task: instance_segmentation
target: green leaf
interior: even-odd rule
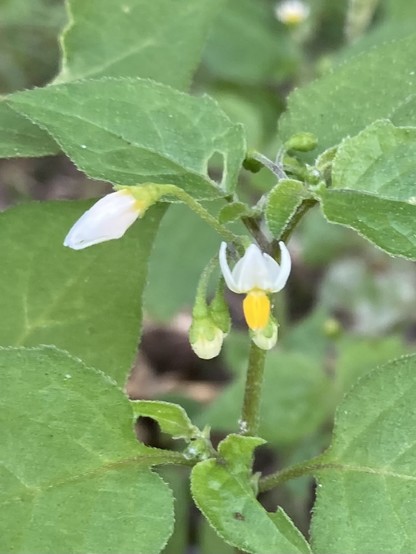
[[[298,550],[304,554],[310,554],[311,550],[309,545],[302,534],[297,527],[295,527],[293,523],[285,512],[279,507],[275,513],[269,513],[269,516],[275,524],[281,533],[294,545],[298,548]]]
[[[59,153],[60,149],[48,133],[36,126],[9,107],[3,99],[0,103],[0,157],[4,158],[11,157],[31,157],[51,155]]]
[[[414,230],[414,223],[416,215],[416,205],[407,202],[390,200],[383,198],[379,198],[371,194],[346,190],[331,190],[326,189],[319,192],[322,210],[328,221],[352,228],[365,238],[389,254],[413,260],[416,259],[416,236]]]
[[[146,182],[172,183],[182,187],[189,193],[202,197],[216,197],[228,194],[234,189],[245,152],[245,143],[241,126],[232,123],[213,100],[207,97],[192,97],[163,85],[140,79],[103,79],[56,86],[15,94],[10,100],[12,106],[51,133],[63,149],[80,168],[93,178],[102,179],[118,184],[131,185]],[[219,185],[208,177],[208,160],[217,153],[222,156],[224,164],[223,177]]]
[[[253,215],[253,210],[246,204],[242,202],[233,202],[226,205],[220,210],[218,217],[219,221],[223,224],[235,221],[245,216],[249,216]]]
[[[128,400],[109,378],[65,353],[50,347],[33,349],[13,348],[0,350],[0,372],[2,383],[2,394],[0,402],[0,420],[2,440],[0,477],[2,502],[7,506],[0,523],[0,550],[4,552],[48,554],[99,552],[127,554],[133,551],[145,554],[158,554],[173,530],[173,497],[167,485],[155,474],[139,463],[149,449],[136,441],[131,424],[131,411]]]
[[[93,76],[132,77],[148,78],[183,89],[188,88],[193,72],[198,64],[202,49],[212,20],[224,4],[224,0],[159,0],[155,3],[144,0],[127,0],[121,3],[117,0],[67,0],[70,22],[62,38],[63,57],[61,73],[56,81],[69,81]],[[42,130],[17,114],[11,115],[8,109],[0,104],[0,156],[8,157],[19,156],[40,156],[54,154],[59,151],[58,145]],[[17,11],[20,15],[28,4],[27,0],[20,0],[21,6]],[[48,3],[46,20],[50,23],[52,6]],[[9,130],[12,134],[13,140],[5,133]],[[34,19],[31,13],[31,26]],[[13,100],[13,94],[8,99]]]
[[[321,461],[321,469],[318,473],[318,493],[312,524],[313,550],[323,554],[368,553],[395,554],[412,552],[416,543],[416,529],[414,523],[414,515],[416,508],[416,411],[414,407],[416,392],[416,356],[410,356],[393,361],[363,377],[340,406],[337,414],[332,445]]]
[[[159,0],[152,2],[145,0],[127,0],[123,2],[116,0],[69,0],[68,5],[70,23],[62,38],[63,52],[62,72],[58,77],[58,82],[101,76],[150,78],[177,88],[188,88],[194,70],[197,66],[210,24],[223,5],[225,0]]]
[[[289,533],[282,532],[269,515],[256,499],[250,479],[250,468],[253,449],[264,441],[258,438],[233,435],[228,437],[221,444],[222,454],[227,456],[225,461],[211,459],[199,463],[193,468],[191,476],[191,488],[194,499],[199,508],[219,535],[228,543],[247,552],[255,554],[284,554],[306,552],[298,547],[298,540],[292,542],[293,536]],[[243,455],[241,460],[238,455]]]
[[[134,225],[122,239],[95,246],[82,251],[73,251],[62,246],[63,240],[72,225],[92,202],[50,202],[22,205],[0,214],[0,247],[2,254],[0,269],[0,345],[22,345],[55,344],[104,371],[122,385],[131,367],[137,348],[141,321],[140,300],[146,281],[146,266],[154,235],[164,208],[150,210],[145,218]]]
[[[390,121],[383,120],[375,122],[354,137],[345,139],[338,148],[332,167],[332,186],[336,189],[349,189],[373,194],[380,197],[403,201],[416,200],[414,183],[416,179],[416,128],[408,127],[395,127]]]
[[[316,430],[330,411],[331,402],[328,396],[328,389],[329,383],[318,361],[302,354],[279,351],[271,351],[266,359],[265,378],[263,388],[259,435],[275,446],[286,446],[297,442]],[[196,422],[200,426],[208,424],[215,430],[227,432],[237,429],[244,388],[244,376],[228,386],[220,396],[203,412]]]
[[[307,131],[317,136],[319,140],[317,152],[322,152],[328,148],[337,144],[347,135],[354,135],[377,119],[389,117],[390,113],[407,97],[414,93],[416,81],[416,69],[414,53],[416,46],[416,34],[403,39],[386,43],[350,60],[318,80],[305,87],[298,89],[290,95],[288,102],[288,111],[282,116],[279,127],[282,140],[286,141],[295,133]],[[406,125],[416,125],[416,119],[406,122]],[[316,152],[306,155],[308,159],[313,159]]]
[[[187,206],[179,205],[171,205],[166,215],[162,220],[158,234],[155,240],[149,267],[149,284],[145,292],[144,304],[148,312],[157,319],[168,320],[183,309],[191,307],[195,299],[196,290],[201,274],[209,259],[218,253],[220,239],[215,231],[191,211]],[[186,252],[185,256],[178,257],[178,252]]]
[[[218,444],[218,452],[229,468],[231,468],[235,475],[244,478],[250,478],[253,459],[253,453],[256,447],[261,445],[267,442],[263,439],[258,437],[251,437],[234,434],[230,434]]]
[[[292,179],[282,179],[270,192],[267,198],[267,202],[265,210],[265,215],[267,224],[271,232],[274,237],[280,238],[286,229],[291,219],[300,207],[304,199],[308,197],[307,193],[303,184],[299,181]]]
[[[204,65],[218,78],[247,85],[260,84],[269,84],[273,80],[285,78],[294,73],[299,57],[296,47],[285,27],[278,23],[273,13],[273,7],[268,1],[260,0],[253,2],[249,0],[230,0],[223,9],[212,28],[203,58]]]
[[[199,430],[194,426],[183,408],[179,405],[161,401],[155,401],[139,400],[130,402],[133,409],[134,416],[138,417],[141,416],[149,417],[157,421],[162,431],[171,435],[174,439],[183,438],[188,440],[194,438],[199,434]]]

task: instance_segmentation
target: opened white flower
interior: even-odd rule
[[[285,285],[291,270],[291,258],[288,250],[283,242],[279,242],[281,253],[281,266],[269,255],[261,252],[257,245],[253,244],[248,247],[244,255],[231,270],[228,264],[226,256],[227,244],[223,242],[220,248],[219,260],[221,269],[228,288],[234,292],[247,294],[243,304],[244,315],[249,328],[255,331],[266,328],[270,318],[270,303],[269,294],[280,291]]]
[[[295,26],[301,23],[309,16],[310,10],[309,6],[300,0],[286,0],[276,5],[275,12],[276,16],[278,20],[287,25]]]
[[[109,194],[102,198],[81,216],[71,229],[65,239],[64,245],[73,249],[78,250],[106,241],[120,238],[138,217],[142,215],[148,206],[143,202],[139,200],[126,188]]]

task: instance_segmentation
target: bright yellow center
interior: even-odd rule
[[[246,321],[250,329],[255,331],[263,329],[268,323],[270,316],[270,300],[266,293],[262,290],[254,289],[248,293],[243,302],[243,308]]]

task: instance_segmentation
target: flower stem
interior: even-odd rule
[[[186,204],[202,219],[207,223],[228,243],[232,243],[236,245],[241,245],[240,238],[225,227],[213,216],[196,200],[182,189],[175,185],[168,184],[160,186],[163,187],[164,195],[172,195]]]
[[[243,435],[256,435],[258,431],[260,417],[259,417],[264,370],[266,351],[259,348],[252,342],[251,343],[245,388],[242,412],[240,423],[240,430]]]

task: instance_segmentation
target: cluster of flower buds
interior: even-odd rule
[[[243,306],[244,315],[253,341],[259,348],[267,350],[273,347],[277,341],[278,325],[271,313],[270,295],[279,291],[285,286],[291,270],[291,257],[284,243],[280,241],[281,261],[280,266],[271,256],[262,252],[256,244],[251,244],[231,270],[227,260],[227,245],[224,241],[220,246],[219,259],[220,267],[226,284],[231,291],[245,295]],[[149,207],[159,200],[164,191],[163,185],[150,185],[135,187],[117,187],[116,191],[99,200],[74,224],[64,241],[65,246],[78,250],[109,240],[120,238],[138,217],[142,217]],[[210,271],[206,271],[201,278],[193,311],[193,320],[190,330],[190,342],[193,349],[200,358],[209,359],[218,355],[230,327],[230,317],[228,307],[224,298],[224,288],[222,280],[212,301],[208,306],[206,298],[208,278]]]

